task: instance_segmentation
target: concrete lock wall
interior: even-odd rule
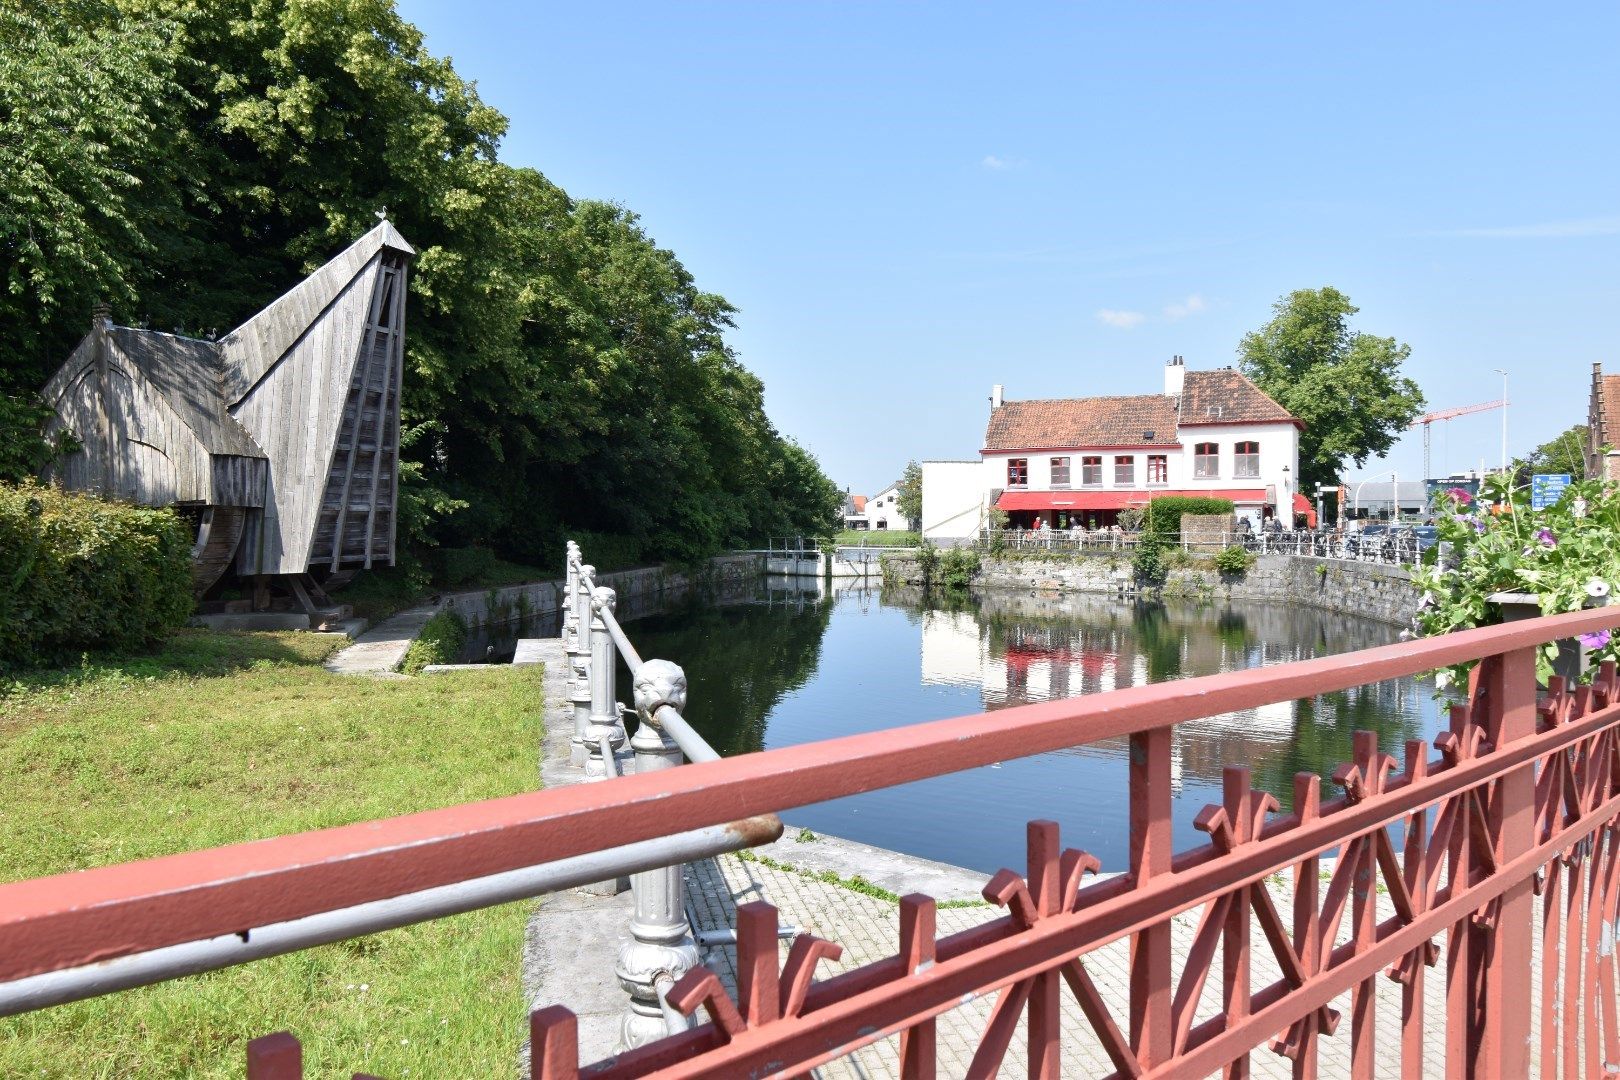
[[[1418,598],[1407,571],[1401,567],[1361,562],[1264,554],[1244,574],[1227,576],[1213,569],[1172,569],[1163,588],[1164,596],[1211,600],[1252,600],[1303,605],[1404,626],[1410,623]],[[1136,587],[1128,552],[1088,554],[1065,560],[983,559],[975,585],[987,589],[1123,594]],[[891,555],[885,561],[888,579],[911,584],[919,583],[922,575],[915,557]]]

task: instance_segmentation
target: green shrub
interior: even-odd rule
[[[924,542],[917,553],[917,559],[922,582],[925,587],[935,580],[939,567],[940,557],[938,549],[932,544]]]
[[[457,548],[441,547],[432,550],[430,561],[433,573],[433,583],[441,587],[452,588],[472,582],[487,580],[496,566],[498,559],[494,552],[486,548],[474,547]]]
[[[965,547],[954,547],[947,550],[939,560],[939,573],[941,583],[948,588],[966,588],[980,570],[980,558],[975,550]]]
[[[580,545],[584,562],[595,567],[601,573],[641,566],[646,564],[641,542],[635,538],[625,536],[576,531],[569,532],[569,537]]]
[[[87,650],[136,648],[156,642],[184,623],[193,608],[189,529],[173,511],[105,501],[91,496],[66,493],[28,481],[18,486],[0,484],[0,668],[33,666],[58,662]]]
[[[1232,544],[1214,556],[1215,567],[1224,575],[1240,575],[1246,573],[1251,564],[1251,555],[1240,546]]]
[[[406,674],[417,675],[426,665],[453,663],[467,641],[468,631],[465,621],[453,611],[442,610],[430,618],[424,625],[421,632],[408,648],[401,668]]]
[[[1134,550],[1132,558],[1132,568],[1134,576],[1138,582],[1150,585],[1158,585],[1163,583],[1167,575],[1167,569],[1162,549],[1158,543],[1145,538]]]
[[[1205,515],[1232,514],[1234,504],[1228,499],[1188,496],[1166,496],[1153,499],[1148,505],[1144,518],[1145,531],[1164,537],[1178,535],[1181,528],[1182,514]]]

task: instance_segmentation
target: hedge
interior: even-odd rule
[[[413,676],[430,664],[454,664],[468,637],[468,628],[462,617],[450,610],[441,610],[427,620],[418,636],[409,646],[402,663],[402,671]]]
[[[1167,496],[1151,500],[1148,504],[1144,522],[1144,530],[1162,537],[1174,536],[1180,533],[1182,514],[1206,515],[1231,514],[1235,508],[1231,500],[1218,498],[1187,496]]]
[[[156,642],[184,623],[192,609],[191,531],[173,511],[112,502],[25,482],[19,486],[0,484],[0,668],[35,666],[60,662],[86,650],[138,648]]]

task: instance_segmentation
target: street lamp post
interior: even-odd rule
[[[1505,369],[1492,369],[1502,376],[1503,389],[1502,394],[1501,439],[1501,469],[1504,476],[1508,473],[1508,373]]]

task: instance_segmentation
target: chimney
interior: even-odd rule
[[[1185,377],[1185,369],[1183,358],[1179,355],[1175,355],[1165,369],[1165,396],[1179,398],[1183,393]]]
[[[990,398],[992,409],[999,409],[1003,404],[1003,396],[1004,388],[1003,384],[993,384]]]

